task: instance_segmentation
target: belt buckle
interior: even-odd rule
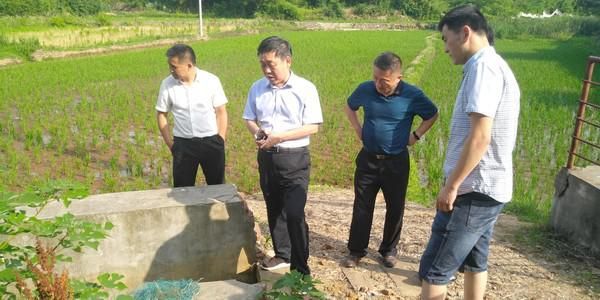
[[[385,159],[386,157],[386,155],[379,154],[375,154],[376,159],[381,160]]]
[[[280,152],[279,146],[274,146],[270,148],[267,151],[267,152],[276,153]]]

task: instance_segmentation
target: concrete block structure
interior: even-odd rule
[[[219,185],[139,191],[94,195],[82,200],[74,201],[67,210],[59,203],[53,202],[41,213],[40,218],[52,218],[68,211],[78,217],[97,222],[110,222],[114,224],[109,237],[100,244],[98,251],[87,250],[83,253],[70,253],[73,257],[73,262],[66,265],[71,276],[94,281],[99,274],[107,272],[125,275],[124,282],[130,290],[137,288],[144,282],[160,279],[191,279],[205,281],[214,281],[232,279],[253,283],[256,279],[254,274],[253,265],[256,259],[255,247],[256,237],[254,230],[254,219],[243,200],[239,197],[234,185]]]
[[[555,181],[555,193],[552,207],[551,224],[555,231],[571,240],[592,250],[595,254],[600,255],[600,166],[590,166],[585,168],[572,170],[564,168],[558,174]]]

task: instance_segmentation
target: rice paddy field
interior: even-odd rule
[[[165,53],[167,46],[103,55],[22,64],[0,68],[0,188],[18,191],[36,182],[48,179],[70,179],[88,184],[94,193],[169,187],[171,180],[171,157],[157,130],[154,105],[161,80],[168,75]],[[361,147],[343,112],[346,98],[360,82],[371,78],[371,62],[376,55],[385,50],[395,51],[403,58],[407,81],[421,87],[440,108],[440,118],[424,140],[411,149],[412,164],[409,199],[427,204],[432,202],[442,183],[442,166],[454,99],[460,80],[461,66],[453,66],[444,52],[438,33],[427,31],[387,31],[319,32],[295,31],[291,32],[272,32],[291,40],[294,50],[293,71],[312,81],[319,88],[325,121],[320,130],[311,140],[312,162],[311,184],[316,185],[351,187],[354,168],[354,157]],[[520,125],[515,160],[515,195],[508,209],[529,220],[547,221],[554,189],[554,177],[566,161],[587,55],[600,55],[600,47],[590,38],[572,38],[567,40],[499,40],[496,47],[513,68],[522,89]],[[256,56],[256,46],[265,35],[249,35],[211,40],[192,44],[198,56],[198,66],[220,77],[229,101],[227,106],[230,122],[227,143],[227,180],[246,192],[258,192],[258,175],[254,142],[244,125],[241,116],[250,84],[262,76]],[[585,130],[586,139],[600,143],[598,131]],[[599,161],[600,154],[584,148],[584,152]],[[588,117],[600,124],[600,114],[590,113]],[[593,91],[592,97],[599,104],[600,97]]]

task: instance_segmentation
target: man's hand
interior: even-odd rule
[[[457,195],[457,190],[451,188],[447,186],[444,186],[437,196],[436,208],[442,211],[447,212],[451,212],[453,209],[453,205],[456,199]]]
[[[412,133],[409,134],[409,138],[408,145],[410,146],[415,145],[413,144],[417,143],[418,140],[416,139]]]
[[[283,138],[277,133],[267,134],[267,139],[261,141],[257,141],[257,143],[261,149],[267,149],[272,147],[282,142],[283,142]],[[261,142],[260,144],[258,143]]]

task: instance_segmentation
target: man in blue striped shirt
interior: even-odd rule
[[[487,265],[490,241],[495,222],[503,207],[512,198],[512,152],[515,145],[519,113],[520,93],[518,84],[509,66],[495,51],[491,44],[492,32],[480,10],[470,4],[451,9],[438,24],[446,50],[454,64],[463,65],[463,78],[455,103],[444,167],[445,183],[437,197],[437,211],[432,227],[431,238],[421,259],[419,274],[422,280],[422,299],[445,299],[447,284],[458,270],[464,271],[464,299],[483,299],[487,282]]]

